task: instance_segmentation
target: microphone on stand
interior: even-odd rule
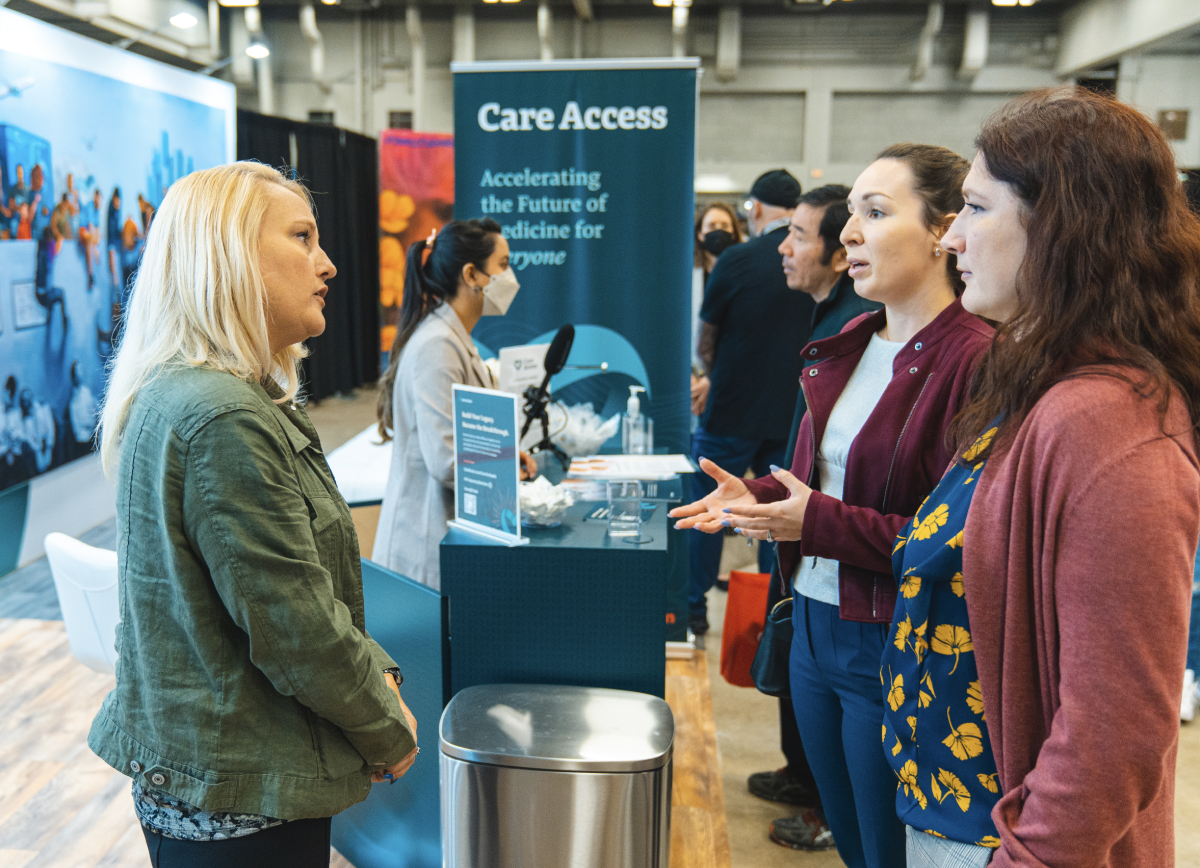
[[[541,441],[529,450],[534,453],[547,450],[551,451],[559,458],[564,470],[569,466],[569,459],[550,439],[547,407],[550,399],[549,383],[553,375],[558,373],[564,368],[572,346],[575,332],[573,325],[565,324],[559,329],[547,350],[544,361],[545,376],[538,387],[529,386],[524,393],[525,404],[524,409],[526,417],[519,439],[523,439],[536,419],[542,423],[543,435]]]

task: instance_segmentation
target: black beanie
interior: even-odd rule
[[[749,196],[767,205],[783,208],[791,209],[796,207],[802,194],[801,186],[797,179],[787,171],[783,169],[769,170],[757,178],[749,192]]]

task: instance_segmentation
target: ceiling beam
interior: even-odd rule
[[[1059,54],[1055,73],[1064,79],[1091,68],[1115,62],[1124,54],[1142,50],[1167,37],[1200,24],[1200,3],[1195,0],[1087,0],[1063,14]]]

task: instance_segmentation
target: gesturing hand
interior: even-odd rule
[[[789,497],[785,500],[764,504],[733,504],[726,507],[721,526],[734,528],[738,534],[766,541],[770,532],[772,541],[793,541],[801,539],[804,516],[812,489],[789,472],[772,465],[772,476],[788,489]]]
[[[716,481],[718,485],[715,491],[698,501],[679,507],[669,512],[669,517],[681,519],[674,525],[678,529],[694,528],[707,533],[717,533],[723,529],[722,520],[727,517],[722,510],[735,506],[746,506],[758,503],[741,478],[734,476],[707,459],[701,458],[699,463],[700,469]]]

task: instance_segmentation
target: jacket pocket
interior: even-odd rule
[[[341,730],[333,724],[310,710],[309,715],[309,723],[318,757],[319,773],[323,780],[332,781],[343,778],[362,769],[365,762],[363,758],[347,739]]]

